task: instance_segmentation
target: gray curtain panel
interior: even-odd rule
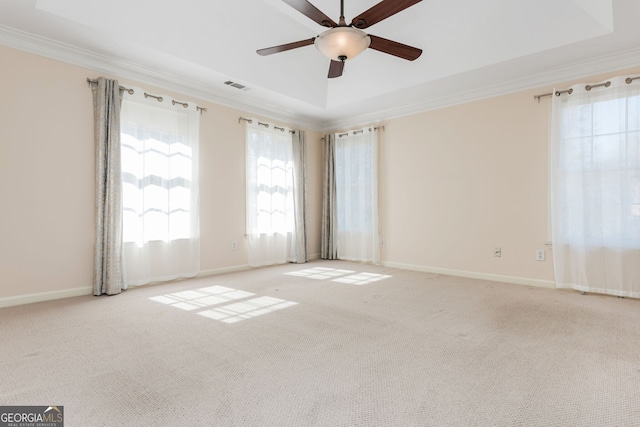
[[[93,291],[94,295],[107,294],[111,295],[120,293],[126,286],[123,276],[122,249],[122,195],[120,145],[120,112],[122,97],[122,92],[117,81],[100,77],[92,86],[94,113],[94,128],[96,171],[96,232],[94,278]]]
[[[292,152],[293,156],[293,177],[295,224],[295,236],[294,243],[296,248],[295,253],[295,263],[304,263],[308,261],[307,250],[307,227],[306,208],[307,204],[306,193],[306,133],[302,130],[297,130],[292,134],[293,148]]]
[[[331,260],[338,259],[337,217],[336,200],[335,159],[335,139],[334,135],[325,135],[323,148],[324,160],[323,195],[322,218],[321,241],[321,258]]]

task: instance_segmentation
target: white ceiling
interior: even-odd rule
[[[411,62],[370,49],[346,64],[343,77],[327,80],[328,62],[312,45],[265,57],[255,54],[257,49],[315,37],[324,29],[280,0],[188,0],[160,2],[156,0],[0,0],[0,43],[127,78],[139,80],[313,129],[326,130],[376,121],[413,112],[608,71],[640,65],[640,0],[425,0],[365,30],[369,33],[424,49],[421,57]],[[346,22],[375,4],[379,0],[345,0]],[[340,12],[340,0],[311,0],[314,5],[337,22]],[[232,89],[222,83],[229,80],[248,86],[247,90]]]

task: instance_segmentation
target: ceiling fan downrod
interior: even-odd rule
[[[346,23],[346,21],[344,15],[344,0],[341,0],[340,3],[340,9],[339,26],[347,26]]]

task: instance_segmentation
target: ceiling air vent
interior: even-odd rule
[[[245,86],[241,84],[231,81],[225,81],[224,84],[238,89],[244,90],[248,90],[249,89]]]

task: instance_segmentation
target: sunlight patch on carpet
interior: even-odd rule
[[[255,294],[222,286],[211,286],[209,287],[163,295],[149,298],[154,301],[169,305],[187,311],[201,309],[235,300],[254,296]]]
[[[355,273],[355,271],[347,270],[343,270],[331,268],[317,267],[286,273],[284,274],[309,278],[313,279],[320,280],[330,279],[336,277],[343,276],[348,274]]]
[[[206,310],[198,313],[199,315],[227,323],[235,323],[247,319],[255,317],[292,306],[297,305],[298,303],[271,297],[261,297],[250,300],[231,304],[222,307]]]
[[[389,275],[385,275],[381,274],[361,272],[356,274],[338,278],[331,281],[337,282],[353,284],[358,285],[363,285],[392,277]]]
[[[197,314],[212,319],[228,323],[234,323],[296,305],[297,303],[271,297],[264,296],[213,308],[212,306],[220,305],[233,301],[257,296],[253,293],[222,286],[212,286],[203,288],[162,295],[149,298],[150,300],[164,304],[187,311],[200,310]]]
[[[392,277],[390,275],[362,272],[358,273],[351,270],[344,270],[332,268],[317,267],[291,272],[284,274],[289,275],[303,277],[319,280],[330,280],[336,282],[359,285],[363,285]]]

